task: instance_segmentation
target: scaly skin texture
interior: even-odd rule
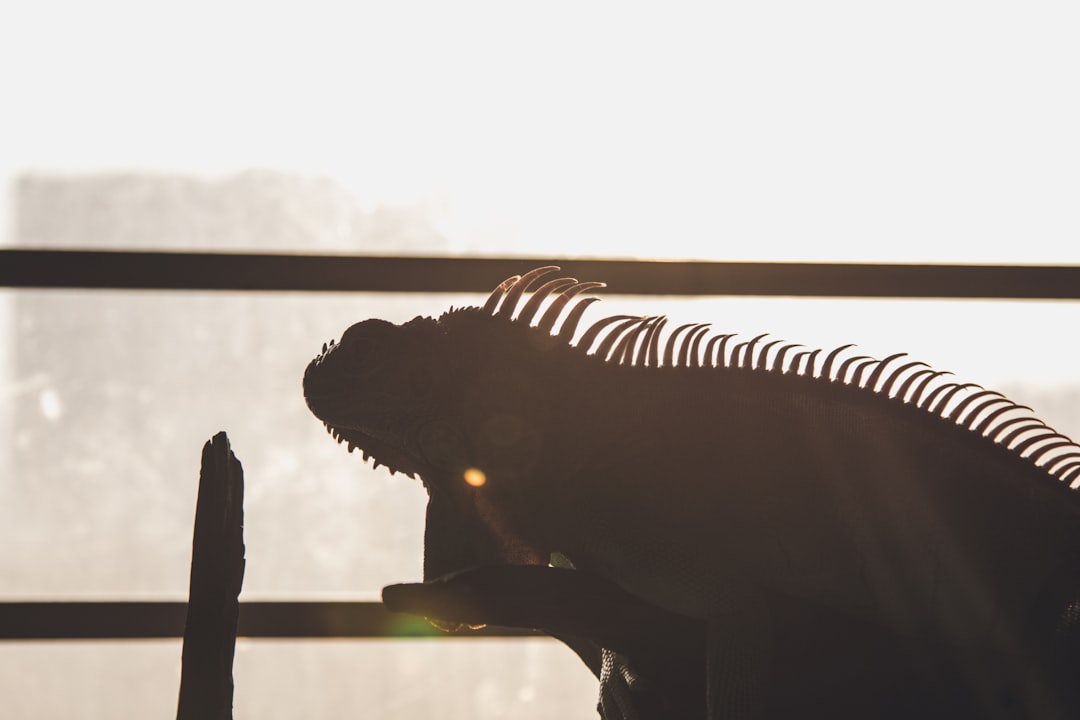
[[[468,308],[398,326],[376,320],[359,323],[310,364],[303,383],[309,407],[341,441],[360,448],[393,469],[420,475],[431,496],[425,552],[425,578],[493,562],[543,565],[554,551],[657,608],[706,622],[710,717],[760,717],[766,705],[774,622],[769,610],[780,602],[805,602],[884,629],[923,657],[944,652],[966,679],[984,717],[1066,717],[1076,709],[1077,609],[1080,605],[1080,497],[1068,484],[1080,476],[1080,448],[993,393],[946,384],[919,364],[801,353],[756,339],[742,343],[722,335],[706,342],[703,327],[682,328],[662,339],[662,318],[632,318],[597,324],[572,346],[575,318],[569,298],[581,286],[549,281],[536,292],[568,303],[544,313],[520,296],[547,268],[502,283],[484,308]]]

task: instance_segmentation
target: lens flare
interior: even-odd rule
[[[464,471],[463,476],[466,483],[473,487],[482,487],[486,482],[486,476],[484,472],[476,468],[469,468]]]

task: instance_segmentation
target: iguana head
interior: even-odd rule
[[[338,341],[332,341],[309,363],[303,378],[304,397],[310,409],[338,442],[347,446],[350,453],[359,447],[365,458],[411,476],[454,470],[464,462],[463,448],[454,418],[447,416],[447,409],[455,405],[448,395],[453,394],[452,365],[444,349],[444,333],[438,322],[429,317],[418,317],[401,325],[375,319],[362,321],[349,327]]]
[[[382,320],[366,320],[350,326],[338,341],[330,341],[307,367],[303,382],[306,403],[337,441],[396,471],[421,475],[427,484],[436,476],[460,478],[483,462],[509,471],[528,460],[530,429],[524,416],[544,406],[543,389],[531,374],[537,349],[568,345],[584,310],[596,298],[584,298],[571,305],[570,300],[583,291],[604,286],[601,282],[578,283],[569,277],[552,281],[539,288],[525,304],[521,296],[539,278],[559,268],[545,267],[509,279],[496,288],[483,307],[467,307],[445,313],[437,320],[421,316],[399,326]],[[555,296],[547,311],[539,313],[540,301]],[[563,321],[557,334],[552,331],[557,320]]]

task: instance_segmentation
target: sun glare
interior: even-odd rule
[[[477,488],[484,486],[487,482],[486,475],[484,472],[476,468],[469,468],[464,471],[463,476],[466,483],[471,486]]]

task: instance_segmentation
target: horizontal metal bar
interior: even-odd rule
[[[0,602],[0,640],[99,640],[179,638],[183,636],[187,605],[183,602]],[[384,638],[433,637],[509,637],[538,636],[535,631],[510,628],[490,628],[458,634],[441,632],[420,618],[391,613],[379,602],[241,602],[237,636],[254,638]]]
[[[402,257],[1,249],[0,286],[27,288],[86,288],[111,289],[410,292],[414,293],[487,292],[503,278],[543,265],[554,264],[581,280],[605,280],[610,292],[624,294],[940,298],[1080,299],[1080,266],[1022,266],[775,263],[514,258]]]

